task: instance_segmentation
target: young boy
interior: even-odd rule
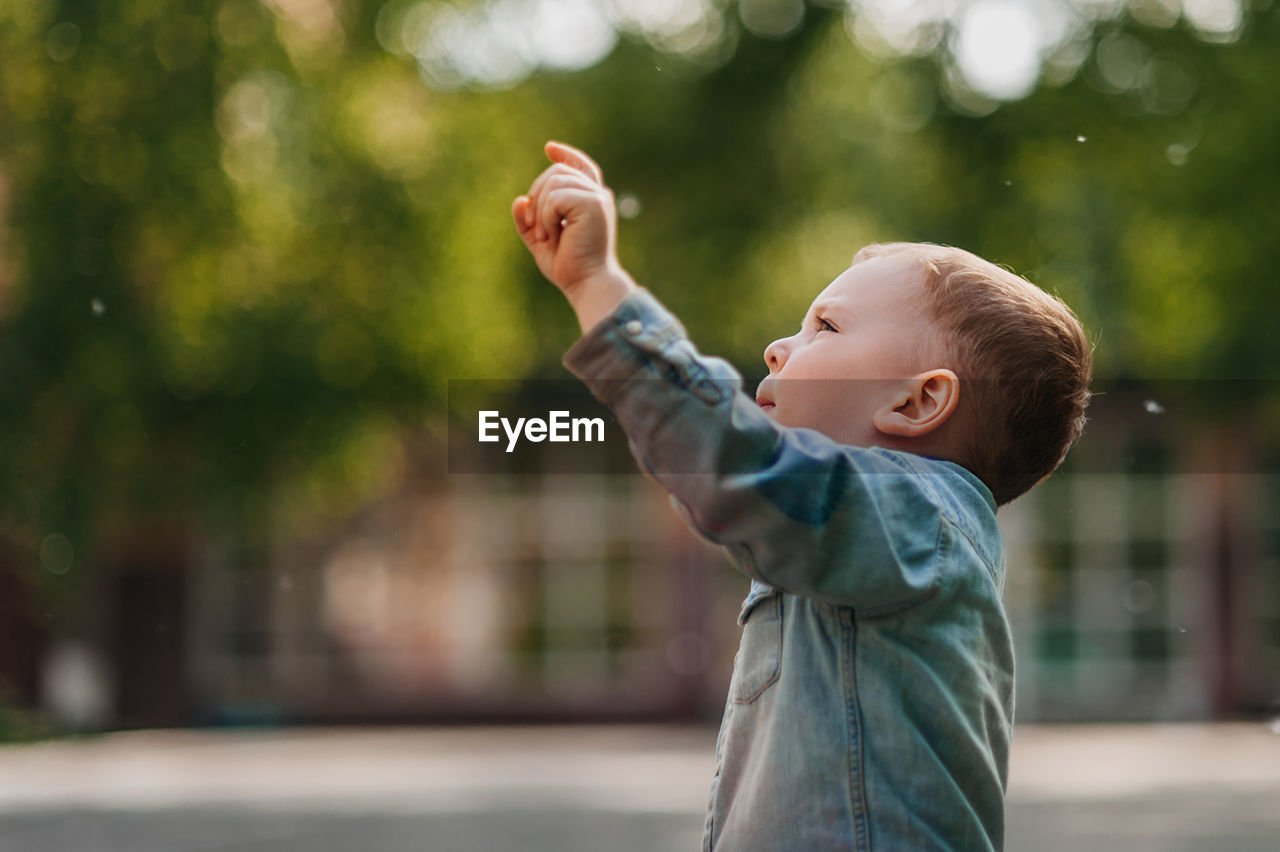
[[[727,548],[736,565],[753,579],[739,619],[744,628],[719,738],[703,850],[981,850],[1002,848],[1004,791],[1013,711],[1013,656],[1008,624],[1001,602],[1005,559],[994,510],[1049,475],[1082,430],[1092,354],[1079,325],[1065,305],[1013,274],[961,250],[915,243],[869,246],[815,299],[797,333],[767,346],[768,372],[753,400],[738,391],[742,380],[727,363],[698,354],[675,318],[628,276],[615,258],[615,204],[596,163],[575,148],[548,142],[551,165],[512,206],[516,228],[543,273],[562,290],[578,317],[584,335],[564,361],[614,411],[640,462],[666,489],[696,531]]]

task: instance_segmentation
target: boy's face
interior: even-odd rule
[[[834,280],[812,303],[797,334],[771,342],[763,354],[770,372],[757,389],[757,401],[780,425],[813,428],[840,442],[861,446],[875,445],[882,437],[873,423],[873,414],[887,404],[891,407],[905,380],[937,365],[924,363],[924,353],[932,349],[937,335],[928,317],[919,265],[907,252],[869,258],[850,267]]]

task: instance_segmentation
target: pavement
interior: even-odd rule
[[[648,852],[698,849],[715,737],[712,729],[651,726],[535,727],[135,731],[0,747],[0,852],[403,852],[490,852],[494,850]],[[1280,723],[1220,725],[1120,725],[1017,728],[1012,755],[1007,814],[1008,850],[1116,852],[1280,851]]]

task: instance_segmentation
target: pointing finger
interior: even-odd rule
[[[553,162],[566,164],[585,173],[595,181],[603,185],[604,181],[602,170],[591,157],[581,150],[569,145],[549,140],[544,147],[547,155]]]

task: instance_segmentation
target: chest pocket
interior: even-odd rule
[[[731,700],[736,703],[745,704],[753,702],[779,679],[782,636],[782,596],[778,589],[753,581],[751,591],[744,602],[738,621],[743,627],[743,633],[736,659],[730,689]]]

